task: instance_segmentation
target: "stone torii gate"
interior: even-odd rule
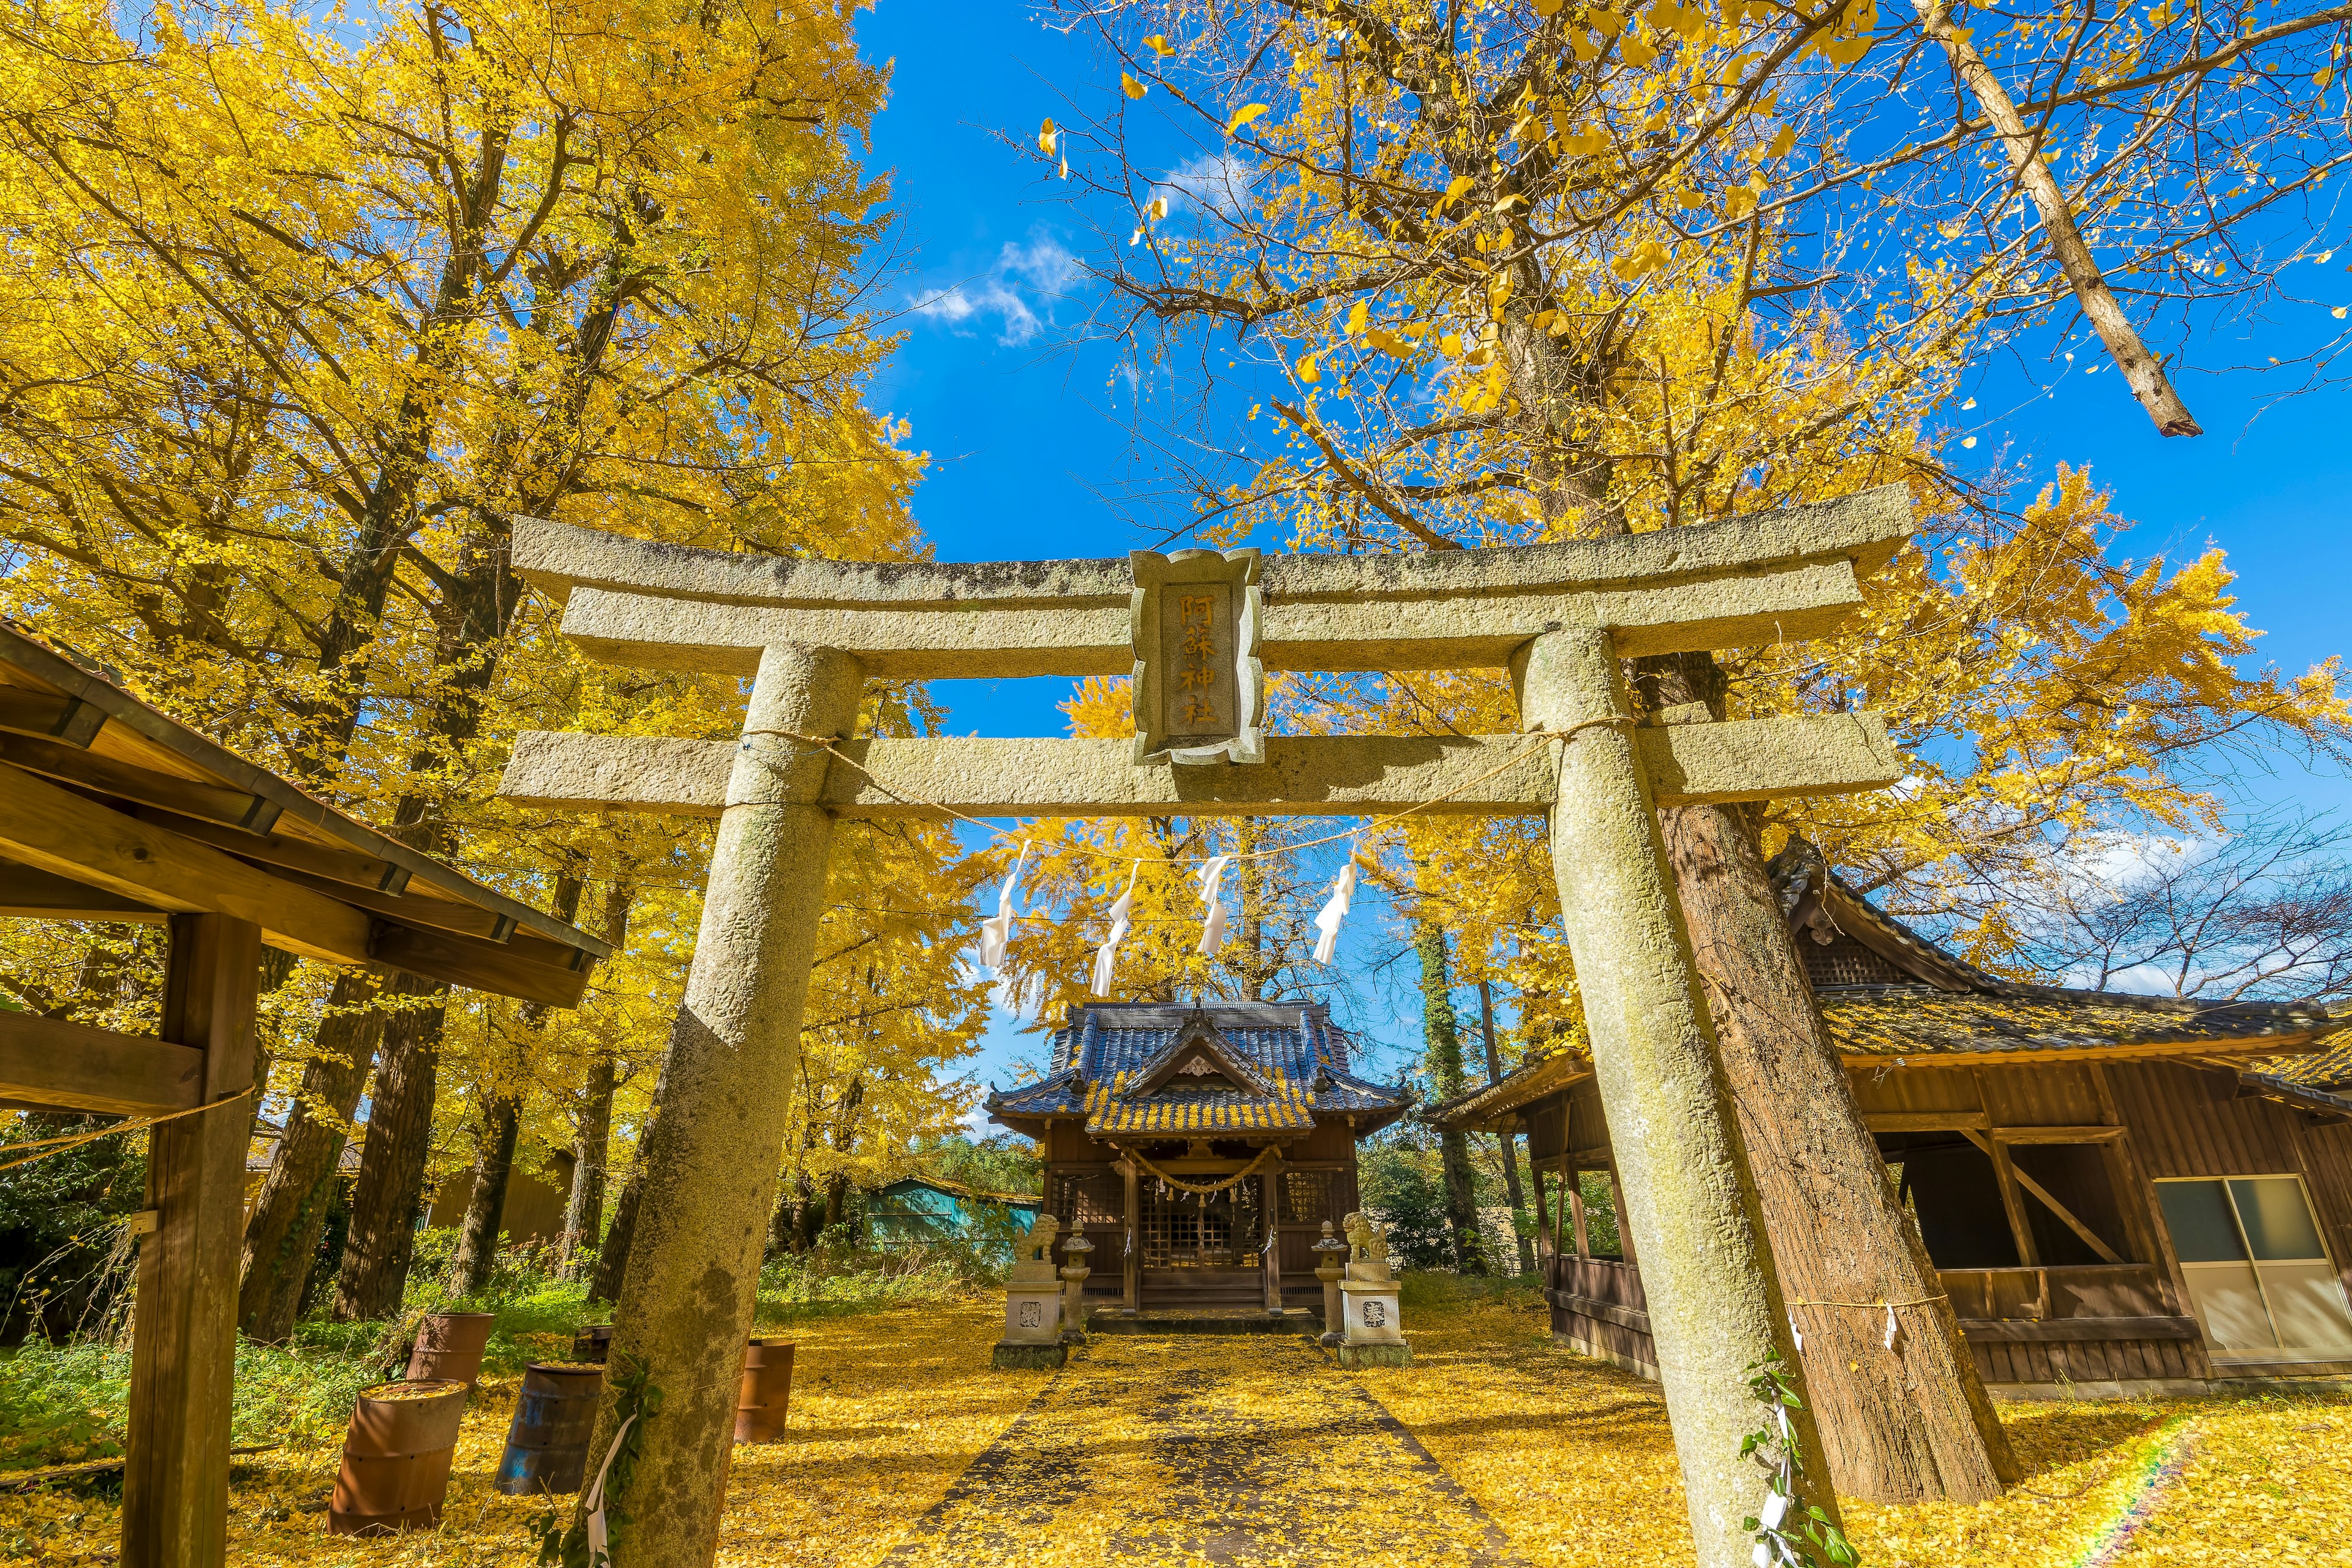
[[[1911,530],[1907,492],[1895,485],[1849,500],[1703,527],[1526,547],[1365,556],[1195,551],[1103,561],[872,563],[762,557],[667,546],[517,519],[514,567],[566,605],[562,629],[594,656],[628,665],[753,677],[742,738],[719,742],[533,732],[519,739],[501,793],[542,807],[693,813],[719,818],[698,942],[670,1048],[615,1331],[615,1350],[644,1357],[666,1398],[620,1510],[635,1519],[621,1556],[627,1568],[700,1568],[715,1553],[736,1397],[836,819],[920,815],[931,802],[971,816],[1379,815],[1418,805],[1446,814],[1547,814],[1559,896],[1636,1247],[1701,1564],[1746,1564],[1765,1477],[1739,1454],[1743,1437],[1773,1423],[1749,1390],[1748,1367],[1776,1352],[1797,1367],[1654,807],[1880,788],[1904,771],[1878,717],[1866,714],[1635,728],[1618,668],[1629,657],[1815,637],[1832,631]],[[1133,674],[1138,740],[842,739],[843,763],[793,736],[848,736],[866,679],[1087,676]],[[1381,671],[1439,668],[1508,668],[1526,729],[1564,735],[1282,737],[1264,733],[1265,670]],[[1828,1475],[1807,1413],[1798,1412],[1808,1471],[1819,1487]]]

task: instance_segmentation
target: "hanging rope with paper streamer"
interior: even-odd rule
[[[1032,847],[1028,840],[1023,839],[1015,864],[1003,886],[996,915],[981,922],[981,965],[993,974],[1001,973],[1014,913],[1013,904],[1016,887]]]
[[[1201,895],[1205,907],[1203,929],[1198,951],[1202,955],[1213,955],[1223,943],[1226,930],[1225,912],[1221,899],[1222,879],[1226,869],[1233,862],[1233,856],[1220,855],[1211,859],[1203,868],[1201,874]]]
[[[1097,953],[1093,970],[1091,989],[1093,996],[1108,1000],[1118,946],[1128,931],[1135,888],[1143,863],[1138,860],[1134,865],[1125,890],[1109,909],[1110,929],[1108,938]]]
[[[1333,962],[1339,930],[1350,905],[1357,883],[1357,868],[1352,858],[1343,868],[1335,882],[1332,895],[1313,921],[1320,933],[1313,952],[1314,962],[1328,965]]]

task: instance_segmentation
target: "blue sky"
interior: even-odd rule
[[[1021,5],[884,0],[859,23],[866,57],[896,61],[889,106],[876,123],[870,168],[892,172],[901,270],[885,292],[903,311],[907,343],[877,381],[875,404],[912,422],[912,443],[935,459],[914,507],[942,560],[1115,555],[1160,542],[1150,456],[1131,451],[1118,410],[1126,391],[1106,347],[1069,344],[1090,308],[1067,260],[1091,236],[1017,149],[1070,90],[1084,96],[1103,79],[1085,45],[1041,26]],[[2213,544],[2229,552],[2243,610],[2264,634],[2260,658],[2296,670],[2345,649],[2347,495],[2352,495],[2352,413],[2340,391],[2295,397],[2277,376],[2191,370],[2179,376],[2182,395],[2209,433],[2197,439],[2160,438],[2114,374],[2061,374],[2041,363],[1988,365],[1976,387],[1976,455],[2047,475],[2060,462],[2089,466],[2135,526],[2122,552],[2186,558]],[[2323,305],[2283,308],[2269,326],[2218,331],[2183,345],[2193,366],[2249,364],[2338,329],[2324,307],[2352,300],[2351,247],[2297,281]],[[1060,682],[946,682],[936,689],[957,733],[1059,733]],[[1408,963],[1357,992],[1354,1022],[1372,1039],[1395,1051],[1417,1046],[1419,1025]],[[2352,804],[2343,781],[2282,764],[2242,784],[2249,800]],[[1035,1047],[999,1019],[978,1070],[1003,1082],[1014,1058]],[[1380,911],[1359,901],[1359,956],[1386,956],[1389,944],[1366,945]]]

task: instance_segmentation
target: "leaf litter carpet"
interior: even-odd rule
[[[1490,1298],[1417,1279],[1406,1307],[1415,1366],[1345,1373],[1299,1344],[1265,1336],[1160,1342],[1103,1338],[1062,1373],[992,1371],[1002,1301],[976,1300],[777,1323],[799,1346],[789,1428],[783,1441],[736,1450],[719,1558],[721,1568],[1057,1567],[1103,1563],[1293,1563],[1346,1568],[1486,1561],[1540,1568],[1686,1568],[1690,1555],[1678,1478],[1657,1386],[1551,1344],[1542,1307],[1518,1291]],[[2340,1384],[2244,1396],[2000,1406],[2028,1477],[1998,1502],[1898,1509],[1846,1503],[1846,1524],[1870,1568],[2182,1568],[2244,1564],[2352,1568],[2352,1389]],[[468,1405],[442,1528],[390,1542],[330,1536],[324,1512],[340,1447],[332,1438],[249,1456],[232,1470],[229,1562],[237,1568],[530,1568],[536,1556],[527,1525],[544,1505],[492,1490],[518,1379],[487,1376]],[[54,1487],[0,1496],[0,1563],[96,1568],[117,1563],[120,1508],[107,1487]],[[548,1335],[539,1353],[560,1360],[570,1337]]]
[[[1278,1568],[1359,1561],[1520,1568],[1499,1527],[1359,1380],[1336,1374],[1323,1356],[1297,1340],[1225,1335],[1160,1338],[1098,1336],[976,1462],[891,1555],[892,1564],[945,1565],[1032,1561],[1039,1544],[1077,1560]]]

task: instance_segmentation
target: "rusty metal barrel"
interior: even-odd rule
[[[575,1493],[582,1489],[604,1369],[595,1364],[533,1363],[527,1367],[495,1483],[498,1490],[508,1495],[530,1496]]]
[[[575,1363],[606,1364],[614,1326],[605,1323],[583,1325],[576,1328],[571,1352],[571,1361]]]
[[[436,1526],[439,1521],[468,1390],[463,1379],[394,1382],[360,1392],[350,1422],[330,1509],[330,1532],[340,1534],[386,1534]]]
[[[794,1341],[755,1337],[750,1341],[740,1392],[734,1439],[737,1444],[773,1442],[782,1438],[785,1428],[793,1363]]]
[[[470,1385],[478,1382],[488,1341],[495,1322],[494,1313],[437,1313],[425,1316],[405,1374],[411,1381],[457,1379]]]

